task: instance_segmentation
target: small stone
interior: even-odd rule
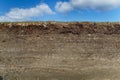
[[[6,40],[1,41],[4,42],[6,42]]]
[[[0,80],[3,80],[3,78],[4,77],[0,76]]]

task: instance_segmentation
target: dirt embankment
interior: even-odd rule
[[[106,34],[120,34],[120,23],[99,23],[83,22],[80,23],[80,22],[63,23],[57,22],[40,22],[38,23],[0,23],[0,30],[4,30],[10,33],[19,34],[45,34],[52,33],[65,34],[69,33],[76,34],[84,34],[88,33],[91,34],[95,33]]]
[[[120,28],[120,24],[118,23],[87,23],[89,22],[80,23],[76,22],[72,23],[50,22],[41,22],[37,23],[37,22],[26,23],[22,22],[23,23],[0,23],[0,79],[9,80],[120,80]],[[110,34],[115,34],[113,35],[108,35]],[[65,34],[69,34],[70,35],[65,35]]]

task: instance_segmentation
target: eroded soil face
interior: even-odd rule
[[[8,31],[1,30],[0,33],[0,76],[2,76],[4,80],[120,80],[120,35],[118,34],[102,34],[98,33],[88,34],[89,33],[83,34],[74,34],[70,33],[64,34],[57,33],[41,34],[17,34],[9,33],[8,35]]]

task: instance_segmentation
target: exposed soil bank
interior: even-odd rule
[[[63,23],[49,22],[45,23],[39,22],[41,23],[1,23],[0,26],[0,73],[1,79],[8,80],[120,80],[120,28],[120,24],[118,23],[76,23],[78,22],[72,23]]]

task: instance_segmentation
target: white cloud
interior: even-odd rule
[[[57,2],[56,6],[57,6],[56,10],[59,12],[68,12],[73,10],[74,9],[91,9],[103,11],[104,10],[109,10],[117,7],[120,6],[120,0],[71,0],[68,2]],[[71,5],[70,6],[67,10],[66,8],[66,4],[65,3],[67,3],[67,5]],[[60,3],[60,7],[59,4],[58,3]]]
[[[33,17],[41,16],[50,14],[54,14],[54,13],[49,7],[47,4],[40,4],[36,6],[35,7],[26,9],[18,8],[14,8],[9,11],[9,12],[2,16],[0,16],[0,21],[4,22],[5,21],[23,21],[31,19]]]
[[[55,7],[56,10],[62,13],[65,13],[71,11],[73,8],[71,4],[67,2],[57,2],[56,6]]]

